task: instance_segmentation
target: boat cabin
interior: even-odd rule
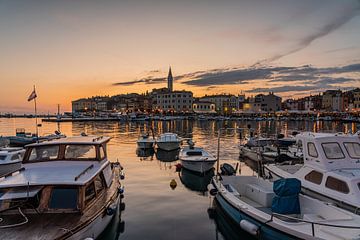
[[[106,145],[110,138],[106,137],[80,136],[82,137],[70,137],[37,143],[27,145],[23,161],[23,167],[17,171],[0,178],[0,212],[19,206],[26,209],[28,213],[36,212],[43,213],[82,213],[93,206],[99,199],[103,198],[108,194],[106,190],[111,187],[114,173],[110,164],[107,160]]]

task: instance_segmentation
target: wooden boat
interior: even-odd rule
[[[265,177],[271,180],[276,180],[280,178],[298,178],[302,183],[302,191],[306,194],[337,205],[352,212],[360,213],[360,192],[359,188],[360,176],[360,136],[359,132],[355,135],[338,133],[337,134],[323,133],[313,133],[307,132],[296,135],[297,141],[302,144],[304,164],[269,164],[264,166]]]
[[[109,137],[82,136],[78,137],[71,137],[27,145],[23,161],[23,166],[20,170],[0,179],[0,235],[2,239],[74,239],[97,238],[113,218],[123,195],[123,189],[120,182],[122,175],[119,164],[111,164],[107,158],[106,145],[110,139]]]
[[[290,239],[324,239],[329,240],[336,239],[358,239],[360,232],[360,216],[332,205],[299,193],[301,188],[300,182],[296,179],[281,179],[274,183],[252,176],[223,176],[220,178],[217,176],[212,179],[212,184],[209,185],[209,190],[229,218],[243,230],[259,239],[269,240]]]

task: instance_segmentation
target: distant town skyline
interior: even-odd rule
[[[169,68],[171,66],[174,90],[192,91],[195,97],[207,94],[225,93],[238,94],[242,91],[248,95],[273,92],[285,99],[291,97],[299,97],[324,91],[328,89],[347,89],[360,87],[360,0],[338,1],[334,0],[302,1],[289,0],[221,1],[150,1],[111,1],[101,2],[81,0],[77,1],[3,0],[0,4],[0,80],[2,84],[0,92],[0,112],[32,112],[33,106],[27,99],[35,83],[37,91],[39,112],[56,112],[58,102],[63,111],[71,111],[71,100],[94,95],[110,95],[135,92],[140,93],[156,88],[166,87]]]

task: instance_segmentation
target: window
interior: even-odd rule
[[[76,188],[53,188],[51,196],[49,202],[49,208],[56,209],[77,209],[78,195],[78,189]]]
[[[314,144],[315,143],[310,142],[307,144],[308,148],[308,152],[309,156],[314,157],[318,158],[316,157],[318,157],[318,153],[316,148]]]
[[[0,155],[0,160],[5,160],[7,156],[5,155]]]
[[[344,154],[339,144],[335,142],[331,143],[323,143],[322,146],[323,149],[325,154],[328,159],[341,159],[345,158]]]
[[[97,175],[94,180],[95,188],[97,194],[99,194],[105,187],[104,182],[100,175]]]
[[[17,154],[16,154],[11,157],[12,162],[13,161],[17,160],[21,160],[22,158],[23,157],[19,154],[21,153]]]
[[[100,150],[99,148],[100,154],[100,159],[104,159],[105,157],[105,150],[103,146],[100,146]]]
[[[343,181],[333,177],[329,176],[326,181],[326,182],[325,186],[330,189],[343,193],[347,194],[348,192],[349,194],[349,189],[347,183]]]
[[[305,176],[305,180],[309,181],[316,184],[320,185],[322,181],[323,175],[322,173],[316,171],[312,171]]]
[[[349,143],[344,143],[344,145],[348,153],[351,158],[360,158],[360,144],[355,142],[347,142]]]
[[[85,204],[87,204],[96,197],[95,186],[94,182],[91,183],[86,187],[85,192]]]
[[[94,159],[96,158],[96,154],[95,147],[94,145],[67,145],[65,151],[65,158],[68,159]]]
[[[33,148],[32,149],[29,157],[29,161],[40,161],[53,160],[58,158],[59,146],[41,146]]]

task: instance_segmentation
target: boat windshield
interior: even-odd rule
[[[334,142],[324,143],[322,144],[323,150],[325,154],[328,159],[341,159],[345,158],[345,156],[339,144],[340,143]]]
[[[344,143],[344,145],[348,153],[351,158],[358,158],[356,159],[360,158],[360,144],[356,142],[346,142],[348,143]]]
[[[59,146],[53,145],[55,146],[42,146],[36,147],[32,149],[29,157],[29,161],[45,161],[57,159],[58,157],[59,150]]]
[[[65,158],[68,159],[95,159],[96,157],[96,150],[94,145],[67,145],[65,151]]]
[[[5,160],[6,159],[6,155],[0,155],[0,160]]]

